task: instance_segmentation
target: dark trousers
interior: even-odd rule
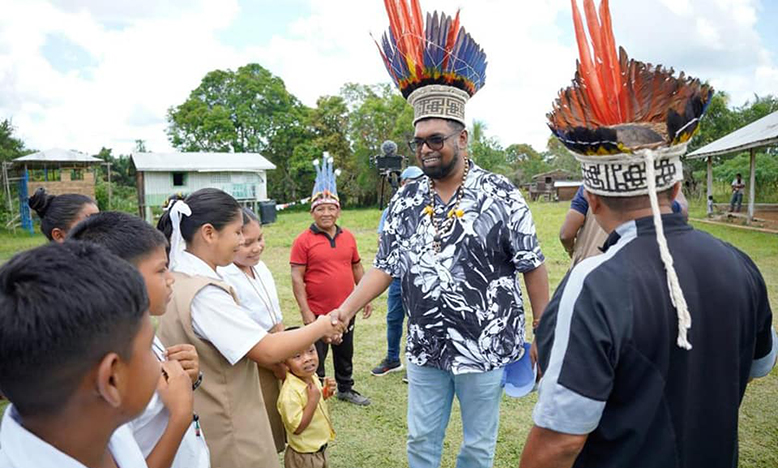
[[[396,362],[400,360],[400,342],[402,337],[403,323],[405,316],[405,312],[402,301],[401,283],[399,279],[395,278],[391,284],[388,291],[387,308],[387,351],[386,360],[390,362]]]
[[[350,391],[353,387],[354,383],[352,375],[353,371],[353,340],[355,320],[353,317],[347,328],[347,332],[343,334],[343,338],[341,344],[328,344],[320,340],[315,343],[315,345],[319,359],[319,365],[317,371],[318,378],[323,379],[325,375],[325,362],[330,346],[332,347],[333,361],[337,386],[339,392],[345,392]]]

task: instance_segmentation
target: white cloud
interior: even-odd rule
[[[281,33],[266,39],[261,46],[225,45],[218,34],[234,26],[242,12],[238,0],[104,2],[99,0],[0,0],[0,118],[11,117],[28,145],[38,148],[61,146],[95,153],[102,145],[129,152],[135,139],[145,139],[149,148],[159,151],[170,148],[165,133],[165,113],[170,106],[182,103],[210,69],[235,68],[255,60],[285,80],[288,89],[308,105],[314,105],[318,96],[337,93],[345,82],[375,83],[389,81],[369,33],[380,38],[388,23],[380,0],[303,0],[283,6],[304,12]],[[539,0],[528,2],[501,0],[422,0],[425,10],[442,9],[452,14],[458,5],[462,8],[462,23],[489,54],[486,87],[468,104],[468,118],[485,121],[490,135],[497,135],[504,145],[526,141],[541,150],[549,135],[544,118],[558,90],[572,79],[576,55],[568,0]],[[711,81],[716,88],[728,91],[734,104],[778,90],[778,66],[769,50],[756,31],[758,0],[660,0],[637,2],[611,1],[616,40],[636,59],[664,64]],[[52,37],[62,37],[84,50],[90,59],[88,69],[59,71],[43,55],[44,44]],[[277,8],[277,2],[266,2],[265,9]]]

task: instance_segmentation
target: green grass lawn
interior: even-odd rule
[[[337,436],[330,450],[332,466],[345,468],[356,467],[384,468],[406,466],[405,445],[406,428],[405,423],[407,386],[401,382],[401,372],[377,378],[368,373],[385,355],[385,322],[386,304],[385,295],[375,301],[376,310],[370,319],[357,321],[354,365],[356,389],[373,400],[370,407],[357,407],[332,399],[330,403]],[[741,408],[740,442],[742,467],[778,467],[778,370],[771,375],[750,384]],[[288,260],[289,252],[294,238],[311,223],[308,213],[280,213],[277,223],[266,228],[267,248],[264,259],[275,276],[286,323],[290,325],[301,322],[291,288]],[[753,258],[761,270],[768,285],[773,310],[778,310],[778,236],[698,223],[697,228],[708,231],[740,248]],[[537,396],[533,394],[519,401],[504,396],[495,462],[495,467],[516,467],[529,429],[532,425],[531,412]],[[552,290],[557,286],[569,265],[569,261],[556,238],[568,204],[535,203],[531,205],[548,268]],[[351,230],[357,239],[364,266],[368,268],[376,252],[377,236],[375,231],[380,215],[377,209],[344,211],[340,224]],[[443,466],[453,466],[462,437],[460,414],[455,404],[444,445]],[[43,242],[42,236],[13,238],[1,235],[0,262],[5,261],[15,252]],[[328,373],[332,375],[331,358],[328,363]]]

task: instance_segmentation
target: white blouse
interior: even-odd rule
[[[272,274],[262,260],[254,268],[254,278],[250,277],[234,264],[227,267],[221,267],[216,270],[235,289],[242,307],[248,309],[250,317],[267,331],[283,320],[275,283]]]
[[[196,294],[192,302],[191,309],[192,327],[197,336],[212,343],[227,360],[233,365],[239,361],[262,339],[267,335],[266,330],[259,325],[251,318],[248,310],[237,304],[231,295],[217,286],[209,285]],[[220,281],[226,281],[204,261],[188,252],[184,251],[173,271],[187,274],[191,276],[202,276]]]

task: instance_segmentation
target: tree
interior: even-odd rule
[[[571,173],[580,175],[581,171],[581,167],[579,162],[575,158],[559,140],[559,139],[551,135],[548,140],[547,143],[546,151],[543,156],[543,159],[550,164],[551,168],[563,170]]]
[[[299,198],[301,185],[290,165],[295,147],[309,140],[311,135],[306,123],[308,109],[287,91],[282,80],[260,65],[253,63],[234,70],[216,70],[209,72],[185,102],[168,110],[168,137],[173,146],[182,151],[247,152],[261,153],[276,165],[277,169],[269,174],[269,191],[271,197],[281,200],[291,200]]]
[[[9,161],[29,153],[25,148],[24,142],[20,139],[14,136],[15,130],[11,120],[5,118],[0,124],[0,161]]]
[[[512,171],[510,178],[516,185],[520,185],[531,182],[532,177],[537,174],[549,171],[551,167],[544,159],[542,155],[535,150],[529,144],[512,144],[506,150],[506,156],[511,165]]]
[[[317,99],[317,107],[307,113],[306,124],[310,132],[310,139],[296,146],[289,164],[289,172],[300,181],[304,187],[312,186],[315,176],[315,171],[312,162],[321,157],[326,150],[334,159],[336,168],[341,169],[342,173],[338,180],[339,196],[344,204],[354,196],[353,183],[358,174],[352,158],[352,153],[348,139],[348,108],[344,99],[339,96],[324,96]]]
[[[126,155],[120,155],[116,157],[112,154],[112,149],[108,148],[102,147],[100,152],[94,156],[111,164],[111,179],[113,183],[120,186],[135,187],[135,172],[130,157]],[[107,171],[105,171],[102,178],[107,181]],[[143,152],[137,150],[138,146],[136,144],[136,152]],[[143,140],[137,140],[139,143]]]
[[[485,132],[487,128],[486,124],[482,121],[474,120],[469,133],[469,154],[479,166],[488,171],[505,175],[510,176],[512,172],[510,165],[506,162],[506,154],[496,138],[486,136]]]
[[[370,165],[370,158],[380,153],[381,144],[388,139],[398,143],[398,154],[409,155],[409,149],[406,144],[413,136],[413,108],[388,84],[368,86],[351,83],[344,86],[340,92],[349,110],[348,127],[348,137],[351,147],[351,165],[356,175],[353,185],[349,184],[357,203],[363,205],[375,203],[378,197],[377,187],[381,184],[376,169]],[[407,163],[415,163],[415,155],[410,154]]]

